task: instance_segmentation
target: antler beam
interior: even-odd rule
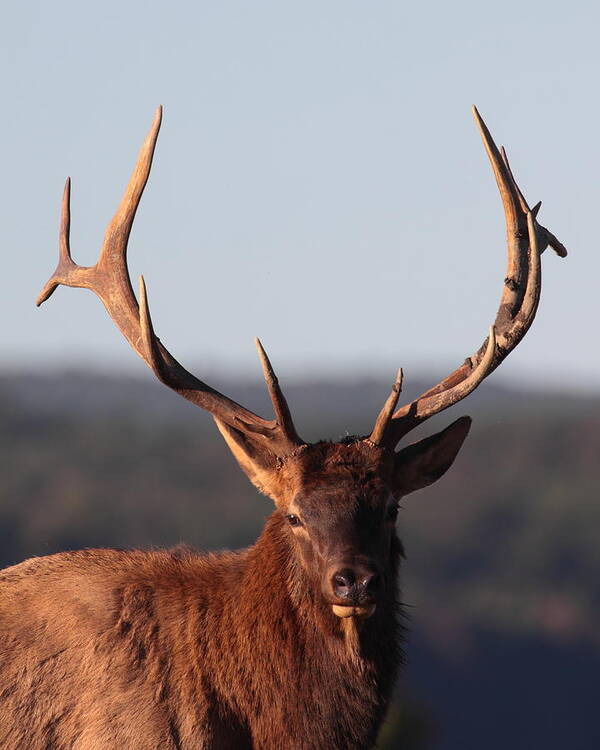
[[[59,285],[88,288],[98,296],[113,320],[132,347],[154,372],[160,380],[188,400],[211,413],[215,418],[246,435],[250,439],[269,446],[269,450],[276,455],[285,456],[303,443],[295,430],[287,404],[269,363],[267,382],[275,410],[276,420],[266,420],[243,407],[189,373],[164,347],[154,332],[148,307],[146,288],[142,277],[140,281],[140,306],[134,295],[127,266],[127,245],[135,215],[150,172],[155,147],[162,119],[162,108],[158,107],[152,126],[142,146],[132,175],[116,213],[107,228],[98,262],[92,267],[81,267],[72,260],[70,249],[70,178],[66,183],[63,195],[59,247],[59,261],[56,269],[37,299],[38,306],[50,297]],[[261,347],[263,366],[267,356]]]
[[[477,109],[473,106],[473,113],[496,179],[503,205],[507,230],[508,256],[508,267],[498,311],[489,335],[477,352],[438,384],[396,411],[387,421],[385,430],[375,427],[369,439],[393,448],[404,435],[428,418],[457,403],[474,390],[508,355],[522,339],[532,324],[539,302],[541,287],[541,271],[540,254],[550,245],[560,257],[566,257],[567,251],[554,235],[535,220],[542,202],[530,209],[512,174],[505,151],[499,151]]]

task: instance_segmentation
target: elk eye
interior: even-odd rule
[[[289,524],[294,527],[297,527],[301,525],[301,521],[298,516],[297,516],[293,514],[287,514],[286,518]]]
[[[391,521],[395,521],[397,518],[399,511],[399,504],[395,503],[389,507],[387,513],[387,519]]]

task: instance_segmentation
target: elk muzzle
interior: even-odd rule
[[[333,613],[337,616],[343,618],[353,616],[363,618],[368,618],[373,614],[376,608],[376,599],[380,588],[381,576],[372,564],[359,563],[352,565],[347,564],[334,566],[330,571],[328,584],[334,600],[331,604]]]

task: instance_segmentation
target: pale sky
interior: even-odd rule
[[[600,378],[597,324],[600,269],[596,223],[600,193],[600,94],[600,12],[593,2],[411,3],[346,0],[175,2],[32,2],[4,3],[0,47],[3,100],[1,205],[5,279],[2,300],[4,366],[98,366],[140,373],[145,372],[92,293],[62,288],[38,311],[33,301],[55,265],[60,198],[65,177],[72,176],[72,250],[79,263],[92,264],[158,103],[166,107],[154,167],[132,234],[129,260],[133,278],[145,273],[156,330],[177,359],[201,376],[218,371],[260,377],[252,337],[260,335],[282,377],[293,379],[322,375],[391,377],[401,364],[407,377],[429,366],[441,377],[479,346],[495,314],[505,270],[505,233],[500,199],[469,106],[476,103],[498,143],[506,146],[516,175],[530,203],[544,200],[539,219],[569,247],[567,260],[545,252],[543,299],[532,331],[494,377],[496,383],[533,380],[597,390]]]

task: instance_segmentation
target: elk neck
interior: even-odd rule
[[[273,621],[280,623],[282,631],[288,629],[296,642],[292,646],[302,652],[313,647],[318,640],[320,649],[328,650],[337,658],[343,661],[350,656],[353,662],[358,657],[367,661],[377,661],[377,647],[382,639],[388,643],[398,641],[400,611],[398,585],[398,570],[403,551],[401,543],[395,535],[388,570],[384,572],[385,589],[374,616],[359,623],[352,617],[345,623],[333,614],[330,605],[324,600],[319,579],[312,577],[297,559],[286,523],[280,513],[275,511],[267,521],[260,537],[254,546],[248,549],[244,574],[241,581],[240,604],[237,609],[241,626],[251,622],[255,628],[263,618],[265,631],[272,630]],[[350,625],[356,628],[358,653],[348,651],[348,629]]]

